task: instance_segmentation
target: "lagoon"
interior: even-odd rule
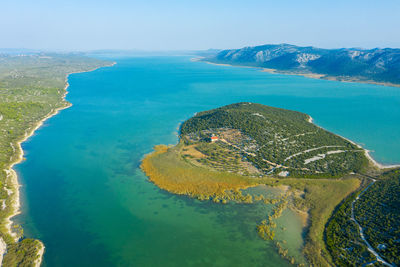
[[[400,88],[312,79],[296,76],[265,73],[256,69],[213,65],[192,61],[186,56],[111,57],[106,58],[117,61],[117,65],[91,72],[70,75],[67,100],[74,105],[48,120],[23,146],[27,160],[16,166],[21,185],[22,214],[15,218],[21,224],[27,236],[41,239],[46,247],[44,266],[284,266],[288,265],[277,253],[272,243],[261,241],[254,228],[267,214],[269,208],[262,205],[249,207],[244,204],[220,205],[173,195],[159,189],[148,181],[138,166],[144,154],[151,152],[154,145],[177,143],[177,125],[197,112],[236,102],[249,101],[308,113],[319,126],[348,138],[373,151],[372,155],[379,163],[390,164],[400,163]],[[291,249],[295,255],[302,249],[302,224],[288,211],[282,218],[282,225],[289,229]]]

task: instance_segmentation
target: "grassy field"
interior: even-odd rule
[[[335,207],[347,196],[360,186],[360,179],[353,177],[342,179],[310,179],[259,177],[244,176],[232,173],[217,171],[207,167],[197,166],[180,154],[187,152],[185,144],[181,143],[174,147],[169,147],[161,145],[155,148],[155,152],[146,156],[143,161],[142,168],[149,177],[151,181],[161,188],[175,194],[186,195],[204,200],[211,199],[217,202],[229,200],[241,201],[241,198],[231,197],[230,192],[238,192],[243,189],[260,185],[277,186],[289,186],[289,195],[284,196],[289,200],[288,207],[301,212],[307,212],[309,216],[307,225],[304,252],[311,266],[326,266],[331,265],[331,259],[326,249],[323,235],[326,224]],[[266,239],[273,239],[273,233],[266,229],[274,223],[267,221],[258,228],[264,231],[262,236]],[[252,196],[252,200],[257,200],[258,196]],[[283,198],[277,200],[278,204],[282,202]]]
[[[19,205],[18,182],[15,172],[10,168],[22,158],[22,152],[19,143],[25,139],[38,127],[40,121],[69,105],[64,99],[68,73],[89,71],[112,63],[73,54],[32,54],[30,55],[0,55],[0,202],[1,206],[0,213],[0,241],[2,254],[5,253],[3,260],[3,266],[34,266],[40,262],[40,252],[43,248],[43,244],[39,241],[25,238],[22,229],[14,224],[11,228],[15,234],[11,234],[9,218],[17,212]]]

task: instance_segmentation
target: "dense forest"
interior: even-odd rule
[[[286,110],[253,103],[238,103],[199,113],[183,123],[180,130],[181,137],[187,140],[206,140],[210,135],[225,136],[225,132],[230,129],[235,129],[242,133],[227,141],[224,137],[225,143],[229,143],[233,149],[241,151],[242,156],[265,174],[278,174],[283,171],[288,171],[290,176],[303,177],[337,177],[347,173],[360,171],[363,167],[367,166],[368,162],[364,154],[364,150],[343,138],[333,134],[309,122],[309,116],[299,112]]]
[[[381,256],[389,262],[400,266],[400,170],[397,170],[386,173],[368,189],[356,203],[354,207],[355,217],[365,231],[364,231],[366,238],[373,248],[378,251]]]
[[[370,251],[368,251],[367,246],[360,236],[360,231],[356,223],[352,218],[352,204],[354,200],[354,218],[361,225],[366,240],[377,253],[386,261],[397,266],[400,264],[400,169],[385,172],[380,177],[363,192],[357,192],[345,200],[336,210],[327,226],[325,234],[327,246],[333,258],[334,262],[337,266],[361,266],[367,264],[371,264],[375,266],[383,266]]]

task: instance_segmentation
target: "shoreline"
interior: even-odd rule
[[[296,206],[287,206],[296,216],[301,224],[303,233],[302,238],[303,244],[301,253],[309,262],[313,262],[317,261],[324,265],[331,263],[330,254],[326,249],[326,241],[323,236],[327,223],[335,212],[335,208],[348,196],[356,192],[362,183],[363,179],[355,175],[351,175],[347,178],[346,175],[338,179],[310,179],[302,178],[303,182],[291,181],[286,180],[287,185],[294,189],[293,195],[303,198],[313,205],[305,204],[298,207],[306,207],[306,210],[297,209]],[[360,148],[357,153],[368,153],[368,150],[363,148],[358,144],[344,137],[326,130],[315,123],[313,118],[308,113],[303,119],[319,128],[338,136]],[[395,167],[392,165],[385,166],[368,157],[367,169],[375,170],[375,166],[385,169]],[[166,188],[161,187],[151,179],[151,173],[142,168],[142,170],[151,182],[160,189],[165,190],[172,194],[176,194],[176,192],[172,192]],[[162,165],[155,163],[153,168],[157,170],[152,172],[156,174],[158,168],[160,173],[174,165]],[[319,250],[321,256],[313,256],[312,253]],[[315,195],[306,198],[307,192]],[[285,184],[285,179],[276,178]],[[174,180],[176,184],[181,182],[178,180]],[[274,185],[274,181],[271,181],[269,185]],[[178,139],[178,145],[182,140]],[[328,199],[325,193],[330,196]],[[157,153],[157,149],[152,153]],[[166,157],[162,160],[165,160],[169,157]],[[322,201],[322,204],[316,201]],[[374,167],[370,166],[374,163]],[[296,190],[300,190],[299,194]],[[310,190],[307,189],[310,185]],[[181,150],[176,153],[179,154]],[[328,191],[332,189],[332,192]],[[285,259],[284,255],[282,258]],[[291,178],[297,180],[296,178]]]
[[[385,165],[377,162],[370,154],[371,151],[365,148],[353,141],[347,138],[335,133],[332,133],[342,138],[355,145],[364,151],[365,155],[369,161],[373,166],[378,168],[379,169],[383,170],[385,169],[400,168],[400,164]],[[307,114],[309,117],[307,121],[311,123],[312,123],[318,127],[327,131],[327,130],[322,127],[318,125],[313,122],[314,121],[312,117],[311,116]]]
[[[117,62],[112,62],[114,63],[108,65],[97,67],[93,69],[82,71],[71,72],[66,74],[64,90],[61,100],[61,106],[52,110],[43,118],[35,123],[26,131],[24,136],[20,139],[16,141],[17,146],[14,150],[13,161],[7,166],[3,169],[6,173],[6,185],[10,188],[11,194],[9,191],[7,201],[9,198],[10,208],[10,215],[4,218],[5,226],[9,235],[13,238],[15,242],[18,242],[19,236],[18,238],[17,233],[13,232],[11,228],[13,223],[12,218],[20,214],[21,213],[20,208],[20,194],[19,189],[21,186],[19,183],[17,174],[13,167],[23,161],[24,152],[22,148],[22,143],[26,142],[35,132],[38,129],[43,125],[45,121],[52,117],[56,115],[62,110],[67,109],[73,105],[65,99],[68,93],[68,89],[69,85],[68,80],[70,74],[80,73],[91,72],[100,68],[106,67],[110,67],[114,66]],[[35,262],[35,266],[40,266],[42,261],[42,256],[43,256],[45,247],[42,241],[36,239],[41,245],[37,255],[39,256],[38,260]],[[3,257],[7,246],[5,246],[2,255]],[[0,240],[4,242],[2,238]]]
[[[41,245],[41,246],[37,254],[38,258],[37,259],[34,263],[34,267],[40,267],[41,263],[42,263],[42,259],[44,254],[45,248],[44,244],[40,241],[39,241]]]
[[[372,84],[385,86],[396,87],[400,87],[400,84],[382,83],[371,81],[350,81],[335,79],[332,77],[327,78],[323,78],[325,75],[309,73],[309,74],[279,72],[278,70],[274,69],[265,68],[259,67],[247,66],[235,65],[223,63],[215,63],[208,61],[203,61],[204,57],[197,57],[190,60],[196,62],[202,62],[213,65],[220,66],[238,67],[259,69],[263,72],[266,72],[276,74],[291,75],[295,75],[302,76],[307,78],[327,80],[343,82],[348,82],[368,84]],[[400,168],[400,164],[394,164],[386,165],[378,162],[372,157],[370,153],[371,151],[365,148],[351,140],[335,133],[334,134],[350,142],[358,147],[364,151],[365,155],[369,161],[375,167],[382,170],[396,168]],[[313,118],[307,114],[309,117],[308,122],[312,123],[321,128],[327,130],[317,125],[313,122]]]
[[[310,229],[318,229],[318,223],[313,222],[312,210],[315,210],[315,208],[307,208],[307,210],[301,210],[296,208],[292,205],[288,205],[286,208],[293,212],[297,219],[298,219],[302,229],[302,233],[307,233],[308,237]],[[142,167],[145,159],[150,157],[158,153],[157,146],[166,146],[164,145],[157,145],[151,153],[146,154],[142,160],[141,169],[147,177],[148,181],[154,184],[158,188],[166,191],[174,195],[183,195],[180,193],[171,191],[167,188],[161,186],[151,178],[151,173]],[[272,177],[275,179],[282,181],[283,184],[275,185],[273,181],[269,183],[254,184],[242,189],[253,188],[260,186],[282,187],[295,189],[291,194],[296,195],[296,185],[290,182],[284,184],[285,178],[279,179],[281,178]],[[312,237],[317,239],[317,241],[307,241],[306,236],[302,236],[302,245],[301,255],[308,259],[311,257],[308,252],[304,251],[305,244],[312,244],[308,246],[316,246],[315,244],[319,244],[318,237]],[[316,181],[327,181],[335,183],[340,182],[335,179],[319,179],[301,178],[307,182],[302,186],[301,192],[305,192],[307,183],[311,181],[312,184]],[[349,191],[345,196],[340,198],[343,199],[354,192],[359,187],[359,183],[357,183],[357,187]],[[190,198],[195,198],[194,196],[186,193],[182,193]],[[354,178],[346,179],[346,181],[352,180],[359,181],[359,178]],[[312,118],[310,115],[306,120],[312,123]],[[178,139],[178,143],[171,146],[176,146],[180,144],[180,139]],[[283,259],[288,259],[279,253],[278,253]],[[207,198],[208,199],[199,199],[201,200],[213,201]],[[274,247],[279,249],[274,241]],[[331,208],[333,213],[334,208],[333,205]],[[317,220],[320,217],[316,216]],[[166,153],[165,151],[160,153]],[[315,126],[319,127],[318,125]],[[171,145],[167,146],[170,147]],[[348,184],[350,186],[352,185]]]
[[[281,71],[276,69],[268,68],[253,66],[249,66],[237,65],[226,63],[216,63],[208,61],[203,61],[204,57],[197,57],[190,60],[196,62],[202,62],[213,65],[222,66],[238,67],[251,68],[259,69],[261,72],[265,72],[273,74],[289,75],[293,75],[300,76],[313,79],[317,79],[329,81],[334,81],[352,83],[369,84],[399,88],[400,84],[396,84],[388,82],[378,82],[371,80],[359,80],[356,78],[350,78],[346,79],[346,78],[341,79],[340,77],[328,76],[324,74],[314,73],[304,73],[298,72],[300,73],[289,71]]]

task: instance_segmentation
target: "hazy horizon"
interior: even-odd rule
[[[255,0],[243,2],[222,0],[217,2],[206,0],[199,3],[179,0],[163,1],[158,0],[138,1],[116,0],[111,3],[105,0],[80,0],[61,1],[39,0],[32,2],[27,0],[13,1],[5,0],[0,6],[2,10],[0,21],[0,30],[2,34],[1,48],[31,49],[45,51],[131,50],[144,51],[178,51],[237,48],[257,45],[287,43],[302,46],[312,46],[326,48],[358,47],[368,49],[373,48],[400,47],[400,37],[397,32],[400,27],[400,0],[367,1],[355,0],[351,1],[338,0],[333,3],[313,0],[302,1],[286,0],[280,2]]]
[[[195,52],[210,51],[214,50],[219,51],[219,50],[240,49],[246,47],[253,47],[265,45],[273,45],[286,44],[293,45],[301,47],[311,47],[326,49],[340,49],[344,48],[349,49],[362,49],[366,50],[375,49],[383,49],[387,48],[396,49],[400,49],[400,47],[388,47],[390,46],[379,47],[326,47],[307,45],[300,45],[292,43],[265,43],[263,44],[253,44],[246,45],[239,47],[225,47],[217,48],[195,49],[187,49],[153,50],[147,49],[123,48],[108,48],[71,50],[58,48],[40,49],[39,48],[35,49],[30,48],[18,47],[13,48],[7,47],[0,47],[0,52],[6,53],[9,52],[16,52],[39,53],[90,53],[113,52],[117,52],[138,53],[142,54],[163,53],[167,54],[170,53],[190,53]]]

